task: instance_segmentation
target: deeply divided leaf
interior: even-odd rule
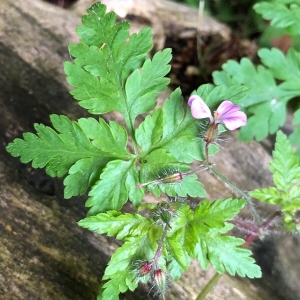
[[[297,92],[298,89],[298,95],[300,95],[300,86],[299,88],[300,80],[300,53],[292,48],[288,51],[285,56],[283,52],[276,48],[269,49],[263,48],[258,51],[258,54],[263,64],[268,67],[274,77],[278,79],[290,82],[290,88],[294,87]],[[283,85],[284,88],[287,84]]]
[[[171,51],[167,49],[156,54],[152,60],[147,58],[147,54],[152,47],[152,36],[149,28],[142,29],[138,34],[129,35],[129,25],[126,21],[115,25],[116,15],[112,12],[106,14],[104,5],[97,3],[88,10],[88,14],[82,18],[83,26],[77,27],[77,32],[80,37],[80,44],[72,44],[69,48],[70,54],[75,58],[73,63],[65,62],[65,71],[67,75],[67,81],[76,88],[70,93],[79,101],[81,106],[96,114],[100,114],[116,110],[122,114],[128,124],[133,124],[137,115],[151,110],[155,106],[158,93],[164,90],[169,82],[164,76],[169,72],[170,68],[168,64],[171,58]]]
[[[119,299],[118,295],[125,292],[129,289],[133,291],[137,286],[137,274],[135,271],[138,266],[137,264],[143,260],[149,260],[153,257],[157,244],[156,239],[162,233],[160,227],[153,224],[152,220],[137,214],[123,214],[117,211],[108,211],[108,212],[85,218],[77,223],[82,227],[86,228],[92,231],[96,231],[101,234],[105,233],[110,236],[115,236],[117,239],[124,240],[124,244],[113,254],[103,277],[104,280],[108,280],[101,288],[97,299]]]
[[[237,275],[244,277],[246,276],[250,278],[259,278],[263,275],[260,268],[256,263],[255,265],[255,260],[250,256],[252,255],[251,250],[240,247],[245,241],[242,239],[231,236],[224,236],[214,235],[212,231],[209,237],[206,241],[206,243],[208,250],[208,254],[209,260],[218,273],[223,273],[226,271],[231,275]]]
[[[291,231],[295,231],[295,228],[299,230],[296,214],[300,209],[300,190],[299,186],[300,176],[300,159],[294,152],[289,141],[283,133],[279,131],[277,134],[275,149],[273,153],[274,160],[270,164],[270,169],[273,173],[273,179],[276,186],[265,189],[258,189],[249,193],[251,196],[268,203],[281,206],[286,227]]]
[[[51,115],[51,119],[54,129],[43,125],[35,124],[36,134],[30,133],[24,133],[24,139],[16,139],[7,146],[7,150],[15,157],[20,156],[22,162],[26,163],[32,161],[32,167],[37,168],[46,167],[46,172],[52,177],[56,176],[60,177],[69,172],[64,182],[66,186],[65,193],[65,197],[69,198],[74,195],[82,194],[99,179],[100,174],[102,170],[110,160],[122,157],[125,159],[131,156],[125,149],[127,142],[127,135],[120,125],[112,124],[112,128],[102,120],[98,122],[93,119],[82,119],[78,122],[71,121],[66,116]],[[104,133],[114,133],[117,127],[123,134],[118,135],[122,140],[123,144],[119,151],[107,148],[106,143],[110,139],[109,135],[100,134],[99,136],[94,135],[86,129],[84,125],[88,123],[94,124],[98,128],[105,129]]]
[[[270,169],[273,173],[274,182],[279,189],[286,192],[295,184],[300,180],[300,162],[299,157],[296,156],[287,138],[280,130],[277,134],[275,149],[273,152],[273,161],[270,165]]]
[[[136,289],[137,283],[136,276],[134,272],[134,264],[138,257],[137,254],[144,258],[150,259],[154,254],[154,249],[156,245],[155,241],[152,240],[148,234],[142,234],[138,236],[126,239],[125,243],[119,248],[116,251],[112,256],[104,275],[102,280],[108,280],[102,287],[98,296],[98,300],[117,299],[118,295],[127,291],[128,289],[132,291]]]
[[[223,235],[234,226],[226,222],[232,219],[241,209],[245,205],[245,201],[241,199],[227,199],[225,200],[218,200],[211,203],[208,201],[203,201],[198,204],[193,215],[189,206],[183,206],[176,212],[173,220],[170,224],[170,231],[167,237],[167,246],[173,258],[176,262],[172,262],[171,270],[175,277],[189,265],[190,257],[195,257],[199,262],[203,268],[206,268],[210,262],[216,270],[221,273],[227,272],[232,275],[238,274],[241,276],[247,276],[251,278],[257,277],[261,277],[260,267],[256,265],[254,259],[250,257],[252,253],[248,250],[241,247],[245,240]]]
[[[300,20],[300,4],[299,0],[275,0],[271,2],[265,2],[267,1],[257,3],[253,6],[254,10],[258,13],[262,15],[262,17],[270,22],[271,26],[278,28],[283,28],[286,34],[293,35],[300,35],[299,18]]]

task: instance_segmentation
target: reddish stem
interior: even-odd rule
[[[245,239],[245,243],[243,245],[244,249],[250,246],[251,244],[255,239],[264,235],[264,233],[274,230],[274,225],[273,227],[272,223],[277,216],[280,216],[281,212],[280,211],[276,211],[270,215],[262,224],[258,225],[254,224],[249,221],[244,221],[240,219],[236,218],[230,222],[235,225],[238,229],[248,232],[248,234]]]

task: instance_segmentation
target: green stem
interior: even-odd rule
[[[223,274],[215,273],[215,274],[209,281],[198,295],[196,299],[194,300],[203,300],[216,284],[220,278]]]
[[[219,171],[213,167],[209,168],[220,178],[231,187],[244,198],[247,202],[249,206],[251,212],[255,219],[258,224],[260,224],[260,218],[256,211],[254,204],[252,201],[251,197],[250,197],[240,189],[233,183],[228,179]]]
[[[135,132],[134,127],[129,116],[129,114],[126,116],[124,115],[125,122],[128,128],[129,134],[131,137],[132,142],[135,154],[139,156],[138,145],[135,138]]]

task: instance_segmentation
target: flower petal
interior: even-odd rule
[[[221,103],[216,111],[220,118],[222,118],[222,116],[224,116],[228,114],[233,113],[240,110],[240,107],[235,105],[231,102],[227,100]]]
[[[242,126],[246,125],[247,121],[247,117],[244,112],[239,111],[240,107],[235,105],[231,102],[227,100],[222,102],[218,108],[214,113],[215,119],[215,123],[224,123],[226,127],[230,130],[233,130]]]
[[[217,123],[224,123],[225,126],[230,130],[234,130],[242,126],[246,125],[247,121],[247,117],[245,113],[240,111],[238,111],[228,114],[226,118],[218,119],[214,121]]]
[[[189,98],[188,103],[191,107],[191,112],[193,117],[197,119],[209,118],[212,123],[213,119],[211,112],[209,108],[206,104],[202,99],[202,98],[197,95],[194,95]]]

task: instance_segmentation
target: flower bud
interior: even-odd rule
[[[168,175],[164,177],[160,178],[160,181],[163,183],[174,183],[181,182],[185,174],[183,174],[179,172],[175,172],[175,173]]]
[[[136,188],[138,188],[149,185],[150,184],[159,185],[157,184],[176,183],[180,183],[184,177],[185,177],[189,174],[188,173],[184,173],[184,174],[179,172],[175,172],[175,173],[161,177],[152,181],[144,183],[139,183],[141,184],[136,185]]]
[[[140,277],[147,275],[151,271],[152,267],[152,261],[143,261],[140,265],[137,271],[137,275]]]
[[[158,292],[158,293],[163,294],[165,293],[167,286],[166,277],[166,273],[161,269],[155,269],[153,273],[154,283],[157,288]]]
[[[165,224],[169,225],[172,217],[172,215],[169,211],[165,210],[163,210],[160,214],[161,219]]]

